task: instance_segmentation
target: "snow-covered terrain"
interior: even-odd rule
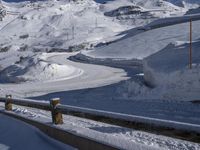
[[[41,52],[65,52],[78,51],[84,49],[89,49],[101,42],[102,43],[112,40],[118,39],[118,41],[109,45],[98,48],[91,52],[89,50],[83,53],[93,57],[133,58],[140,59],[145,57],[160,50],[172,41],[177,40],[187,40],[187,24],[183,25],[183,32],[176,33],[177,26],[142,33],[134,36],[135,32],[131,30],[120,35],[119,33],[131,27],[127,21],[130,20],[142,20],[139,22],[134,24],[134,26],[144,25],[159,18],[163,18],[173,16],[180,16],[187,12],[189,8],[197,8],[196,3],[193,2],[191,7],[180,7],[168,2],[155,0],[151,1],[140,0],[134,1],[126,0],[126,2],[120,0],[110,1],[104,4],[97,3],[91,0],[73,2],[65,1],[47,1],[43,2],[39,1],[32,3],[26,1],[19,3],[9,3],[2,1],[2,10],[6,11],[6,14],[3,18],[1,25],[0,45],[1,49],[0,69],[1,83],[20,83],[26,81],[43,81],[69,79],[79,76],[85,71],[73,66],[56,62],[48,62],[45,55]],[[140,10],[139,15],[149,16],[148,12],[157,16],[150,16],[150,19],[144,18],[138,18],[131,13],[136,11]],[[122,16],[133,15],[132,18],[125,18],[126,22],[121,24],[121,19],[114,19],[115,15]],[[131,38],[123,38],[124,34],[126,34]],[[198,21],[194,26],[198,29]],[[118,11],[121,13],[117,15]],[[152,46],[148,47],[150,43]]]
[[[36,96],[53,92],[64,91],[79,89],[96,87],[110,84],[118,82],[124,80],[128,79],[124,70],[110,67],[95,65],[90,64],[90,65],[73,62],[66,59],[70,56],[75,54],[74,53],[70,54],[66,53],[51,53],[46,55],[50,57],[46,60],[50,65],[44,66],[38,66],[38,65],[31,67],[32,66],[27,66],[27,72],[23,72],[26,71],[26,68],[23,70],[10,70],[13,74],[17,73],[26,74],[22,76],[14,76],[17,78],[28,79],[32,79],[33,81],[22,82],[19,84],[11,83],[13,84],[0,84],[0,89],[2,89],[0,93],[11,93],[15,96],[23,97],[32,96]],[[48,67],[56,63],[63,67],[65,68],[50,68]],[[45,68],[48,71],[52,71],[51,74],[45,72]],[[7,75],[6,70],[3,70],[2,73]],[[69,72],[66,68],[71,68]],[[6,82],[6,79],[2,80]],[[13,81],[19,81],[16,79]],[[59,76],[58,75],[59,71],[60,72]],[[75,71],[73,68],[76,68]],[[10,76],[7,77],[10,79]],[[58,78],[60,76],[62,78]]]
[[[57,149],[64,150],[75,150],[75,148],[73,148],[70,146],[68,146],[52,139],[42,133],[37,129],[29,125],[17,120],[8,117],[4,115],[0,114],[0,129],[1,127],[0,134],[0,149],[3,150],[15,149],[16,150],[28,149],[31,150],[42,150],[46,149],[51,150],[59,150]]]
[[[89,137],[100,141],[106,143],[114,145],[122,149],[131,150],[157,150],[164,149],[177,150],[181,149],[188,150],[197,150],[200,148],[199,144],[182,140],[177,140],[177,139],[145,132],[117,126],[99,122],[93,121],[86,119],[65,115],[63,116],[65,124],[57,126],[57,128],[63,129],[74,134]],[[51,118],[50,113],[48,113],[44,111],[39,111],[36,109],[31,109],[27,110],[26,108],[22,107],[15,107],[13,112],[12,113],[38,121],[46,124],[50,122]]]
[[[132,34],[130,30],[127,35],[126,35],[120,39],[117,40],[117,42],[112,43],[107,46],[106,45],[104,46],[98,47],[91,51],[84,51],[83,54],[96,58],[113,58],[134,59],[142,59],[165,48],[168,44],[172,43],[176,43],[176,41],[188,41],[189,39],[189,23],[184,23],[182,24],[181,24],[165,27],[160,28],[143,32],[142,31],[133,29]],[[200,21],[197,21],[193,22],[193,31],[195,31],[193,34],[193,40],[195,40],[199,39],[200,25]],[[163,19],[162,21],[163,25],[169,21],[171,20],[169,19]],[[153,26],[158,23],[161,24],[157,20],[156,23],[151,23]]]
[[[79,76],[88,71],[82,69],[78,66],[75,67],[67,63],[64,63],[64,58],[60,60],[55,60],[55,54],[46,54],[46,52],[50,53],[55,52],[71,52],[89,48],[103,40],[111,38],[118,33],[127,27],[112,21],[112,18],[107,17],[99,10],[100,5],[91,0],[84,1],[76,1],[78,2],[70,1],[40,1],[32,3],[27,1],[19,3],[9,3],[2,1],[2,10],[6,11],[6,15],[2,19],[0,26],[0,53],[1,51],[0,59],[0,83],[14,83],[46,81],[57,81],[71,79]],[[51,56],[54,60],[48,62]],[[106,77],[109,74],[104,73]],[[86,87],[95,87],[93,86],[88,86]],[[112,81],[114,81],[113,77]]]
[[[33,3],[28,2],[18,3],[15,4],[3,2],[6,11],[9,11],[13,13],[17,13],[16,15],[8,14],[3,18],[3,22],[8,24],[1,24],[0,28],[1,34],[0,38],[1,42],[0,41],[1,48],[10,46],[15,47],[16,50],[20,50],[27,51],[25,50],[40,51],[46,51],[50,52],[55,51],[74,51],[89,47],[91,46],[91,44],[106,38],[114,35],[118,32],[124,30],[124,27],[117,23],[114,23],[111,18],[105,17],[103,13],[99,9],[99,5],[91,0],[87,0],[83,1],[72,2],[64,1],[40,1]]]
[[[113,17],[118,20],[122,23],[138,26],[144,25],[153,21],[159,18],[163,18],[167,17],[180,15],[184,14],[187,10],[187,9],[180,7],[178,7],[170,3],[164,1],[156,0],[147,1],[143,0],[137,0],[133,1],[129,0],[117,0],[113,1],[110,1],[103,6],[101,8],[105,11],[105,15],[108,16]]]
[[[43,53],[42,54],[38,54],[34,55],[31,57],[20,57],[20,60],[16,63],[8,67],[1,71],[0,76],[0,81],[4,83],[10,83],[8,82],[18,83],[26,81],[30,81],[35,82],[33,81],[38,81],[42,82],[43,81],[47,81],[64,80],[72,78],[79,76],[83,73],[83,70],[74,67],[70,65],[67,65],[55,63],[51,61],[48,61],[49,57],[52,57],[51,55],[49,56],[47,54]]]
[[[199,99],[200,96],[198,91],[200,86],[199,79],[199,57],[198,46],[200,35],[199,30],[200,24],[199,26],[200,21],[193,21],[193,59],[194,69],[189,71],[188,72],[189,52],[189,37],[190,25],[188,22],[175,25],[171,25],[174,21],[176,24],[179,20],[190,17],[198,17],[199,13],[194,15],[180,17],[170,18],[158,20],[147,25],[147,30],[141,31],[140,28],[131,30],[123,37],[115,42],[110,44],[98,47],[91,51],[83,51],[81,57],[85,55],[88,60],[93,59],[99,60],[106,59],[110,58],[111,59],[139,60],[143,60],[144,68],[142,73],[144,73],[144,78],[149,85],[154,86],[155,88],[149,91],[147,87],[139,85],[135,82],[129,83],[126,85],[132,89],[129,89],[130,93],[135,93],[132,91],[139,91],[135,87],[140,87],[140,93],[141,98],[148,97],[153,94],[156,97],[162,99],[192,100]],[[169,24],[172,26],[164,27]],[[149,59],[152,62],[148,63]],[[132,97],[136,97],[133,94]],[[152,30],[151,28],[156,28]],[[160,86],[155,87],[157,85]]]
[[[68,0],[25,1],[18,0],[14,1],[6,0],[0,2],[0,96],[4,97],[7,94],[11,94],[15,97],[31,97],[40,100],[48,100],[54,97],[60,97],[63,104],[72,105],[147,117],[152,117],[167,120],[180,121],[186,123],[199,124],[199,105],[188,102],[192,100],[199,100],[200,80],[199,42],[200,36],[200,4],[199,0],[89,0],[80,0],[72,1]],[[67,130],[73,128],[70,126],[77,126],[72,130],[77,130],[82,134],[89,134],[98,139],[106,141],[129,148],[132,146],[143,149],[174,149],[195,150],[199,149],[199,144],[192,143],[150,134],[114,126],[82,120],[77,121],[72,117],[66,116],[66,120],[73,119],[66,126],[61,127]],[[193,20],[193,69],[189,71],[188,66],[189,36],[189,21],[191,17]],[[23,108],[16,108],[16,113],[28,115],[34,119],[41,118],[36,115],[42,113],[37,110],[31,111]],[[50,118],[47,112],[42,112],[44,122]]]
[[[167,1],[175,5],[182,7],[188,8],[192,8],[199,7],[200,2],[198,1],[200,0],[164,0]]]
[[[189,43],[185,42],[180,42],[176,44],[170,44],[162,50],[157,53],[152,55],[148,57],[144,60],[144,76],[146,81],[153,86],[158,86],[160,87],[164,86],[169,87],[169,89],[168,94],[169,92],[175,97],[180,97],[180,99],[186,99],[184,100],[191,99],[196,100],[199,98],[200,80],[200,55],[199,48],[200,44],[199,40],[196,40],[193,44],[193,52],[192,69],[189,69]]]

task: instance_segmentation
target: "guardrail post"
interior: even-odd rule
[[[12,103],[11,98],[12,100],[12,95],[6,95],[5,108],[5,110],[10,111],[12,111]]]
[[[63,120],[62,113],[57,110],[56,107],[59,103],[60,105],[60,99],[58,98],[53,98],[55,99],[51,99],[50,102],[51,110],[52,118],[52,122],[55,124],[63,124]]]

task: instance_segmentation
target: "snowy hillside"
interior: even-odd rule
[[[138,31],[133,29],[133,33],[130,31],[125,37],[120,39],[116,42],[112,43],[107,46],[98,47],[96,48],[92,51],[88,51],[82,52],[85,54],[92,57],[111,58],[138,59],[142,59],[152,54],[161,50],[167,46],[168,44],[173,43],[177,41],[188,41],[189,39],[189,23],[182,23],[184,24],[180,24],[162,28],[151,30],[144,32]],[[195,31],[193,36],[194,40],[196,40],[200,38],[200,21],[195,21],[193,24],[193,30]],[[166,20],[162,20],[164,25]]]
[[[76,1],[60,0],[62,1],[42,1],[30,2],[26,1],[15,3],[11,3],[2,1],[1,8],[2,20],[0,24],[0,77],[0,82],[3,83],[42,82],[75,80],[80,77],[87,75],[89,81],[90,75],[94,75],[93,71],[84,66],[75,65],[69,61],[65,62],[69,55],[65,55],[59,60],[60,55],[56,53],[65,52],[81,51],[82,55],[78,54],[83,58],[86,55],[95,59],[98,58],[131,59],[140,60],[162,50],[168,45],[177,41],[188,41],[188,23],[185,23],[172,26],[149,30],[153,25],[164,26],[166,22],[177,19],[181,20],[184,14],[195,15],[198,17],[199,1],[181,1],[185,6],[179,5],[173,1],[155,0],[150,1],[144,0],[126,0],[102,1],[102,3],[98,3],[92,0]],[[193,40],[199,39],[199,21],[195,21],[193,24],[194,35]],[[105,74],[113,74],[110,68],[106,68]],[[119,72],[123,74],[118,74],[116,79],[124,79],[121,75],[126,73]],[[25,85],[20,92],[24,91],[28,92]],[[69,88],[76,89],[77,85]],[[100,82],[96,82],[95,86],[98,86]],[[90,86],[94,87],[94,83]],[[46,91],[48,89],[42,88]],[[100,74],[98,77],[102,77]],[[140,26],[137,28],[133,27]]]
[[[181,20],[184,14],[196,15],[198,18],[199,2],[193,0],[189,1],[150,0],[125,0],[103,1],[99,3],[92,0],[78,1],[70,1],[66,0],[56,1],[49,1],[41,1],[31,2],[25,1],[13,3],[2,1],[1,5],[0,42],[0,83],[14,83],[42,81],[57,81],[77,78],[87,72],[77,65],[75,67],[67,62],[61,62],[64,58],[60,60],[54,60],[59,57],[53,53],[80,51],[83,55],[78,55],[84,58],[84,55],[95,58],[116,58],[141,60],[163,49],[168,45],[177,41],[188,41],[188,23],[180,24],[172,26],[149,30],[154,25],[161,26],[165,26],[165,23],[177,18]],[[194,35],[194,40],[199,39],[199,20],[193,23]],[[179,5],[180,3],[185,5]],[[137,28],[133,27],[140,26]]]
[[[2,2],[3,6],[2,11],[6,11],[7,15],[2,16],[2,21],[0,25],[0,29],[1,33],[0,38],[0,43],[1,49],[6,48],[9,50],[10,45],[15,46],[16,50],[25,50],[54,52],[55,51],[75,51],[89,48],[98,43],[110,40],[120,32],[133,27],[133,26],[138,26],[145,25],[159,18],[163,18],[173,16],[180,16],[187,12],[188,9],[176,6],[168,2],[157,0],[150,1],[140,0],[134,1],[126,0],[125,2],[121,0],[110,1],[105,4],[100,4],[90,0],[73,2],[65,1],[50,1],[40,2],[40,1],[32,3],[28,2],[16,3],[10,3]]]
[[[32,98],[38,100],[49,100],[55,97],[61,98],[63,104],[84,107],[88,110],[93,109],[121,113],[126,116],[131,115],[141,118],[154,118],[154,120],[179,121],[184,124],[199,125],[199,105],[192,103],[200,98],[200,54],[199,50],[200,44],[200,0],[194,0],[53,0],[37,1],[15,0],[0,1],[0,98],[11,93],[13,97],[22,98]],[[146,150],[155,149],[192,150],[198,150],[200,146],[198,143],[184,142],[175,138],[164,137],[152,134],[145,134],[138,131],[109,125],[78,118],[74,119],[68,115],[64,117],[65,121],[64,126],[60,125],[63,130],[70,129],[85,136],[92,135],[95,139],[100,140],[131,149],[139,144]],[[30,119],[43,119],[44,123],[50,123],[51,117],[47,112],[28,108],[20,107],[11,112],[34,116]],[[190,27],[188,22],[192,19],[193,42],[192,69],[188,69],[188,58]],[[2,120],[1,127],[6,128],[5,123],[12,122],[20,127],[24,126],[1,115]],[[0,135],[0,148],[7,149],[3,136]],[[42,138],[35,135],[34,140],[40,139],[42,143],[41,147],[48,147]],[[35,130],[30,132],[26,129],[27,136]],[[0,107],[4,108],[4,104],[0,103]],[[10,144],[15,141],[13,136]],[[11,130],[16,133],[16,130]]]
[[[4,2],[4,6],[8,9],[5,9],[11,11],[14,13],[18,13],[13,20],[13,15],[7,15],[2,19],[6,22],[10,22],[0,28],[1,34],[0,38],[2,47],[8,46],[12,45],[15,46],[19,49],[26,46],[25,51],[31,46],[31,50],[36,51],[69,51],[78,50],[90,46],[90,44],[103,39],[104,38],[115,35],[118,32],[124,30],[122,26],[113,22],[112,20],[104,16],[99,10],[99,5],[91,0],[86,1],[71,2],[63,1],[50,1],[30,3],[29,2],[19,3],[18,2],[15,6]]]
[[[186,13],[189,9],[198,7],[199,2],[193,3],[186,3],[186,4],[182,1],[185,5],[184,4],[185,7],[177,5],[178,4],[173,2],[175,1],[170,2],[163,0],[115,0],[113,1],[109,1],[105,4],[101,6],[101,10],[103,10],[105,15],[111,17],[112,17],[124,24],[128,24],[133,26],[139,26],[147,24],[159,18],[162,18],[174,16],[180,16]]]
[[[128,24],[131,22],[131,24],[139,27],[147,25],[148,28],[157,24],[157,28],[164,26],[170,22],[174,20],[183,20],[181,16],[185,15],[189,18],[191,17],[186,15],[198,15],[200,12],[199,10],[200,2],[196,1],[188,1],[185,3],[185,7],[177,5],[178,1],[174,1],[152,0],[151,1],[145,0],[134,0],[136,1],[126,0],[126,3],[122,0],[117,0],[113,1],[109,1],[100,8],[103,10],[105,15],[110,17],[115,18],[121,22]],[[188,40],[189,24],[185,23],[186,24],[179,24],[176,26],[168,27],[150,31],[146,32],[139,31],[134,28],[120,34],[119,35],[123,37],[112,43],[107,46],[98,47],[91,51],[83,52],[84,54],[92,57],[115,58],[129,58],[141,59],[162,49],[170,43],[172,42],[181,40],[186,41]],[[195,33],[194,38],[198,38],[198,22],[194,22],[194,29]],[[181,32],[177,29],[182,29],[182,32]],[[181,0],[178,2],[186,2]],[[148,46],[151,45],[151,47]]]
[[[186,11],[186,15],[178,17],[170,17],[156,20],[152,22],[143,28],[139,27],[122,33],[124,36],[116,41],[97,47],[91,51],[82,51],[82,54],[78,56],[81,60],[88,59],[88,60],[95,59],[105,60],[110,59],[141,60],[145,59],[144,62],[144,76],[145,82],[154,87],[151,91],[146,86],[139,84],[137,82],[128,82],[124,86],[127,91],[120,88],[120,91],[133,98],[139,98],[149,97],[165,99],[172,99],[185,100],[198,99],[200,96],[198,92],[200,86],[199,79],[199,66],[200,62],[198,60],[199,56],[198,51],[198,43],[200,36],[199,37],[200,25],[199,26],[200,21],[193,21],[193,38],[194,46],[193,59],[194,67],[192,71],[188,71],[188,52],[189,48],[187,44],[189,41],[189,24],[188,22],[170,26],[164,27],[174,22],[178,23],[178,22],[187,18],[199,17],[199,7],[198,2],[191,1],[190,5],[187,2],[187,7],[181,7],[185,9],[192,8],[194,9]],[[176,60],[180,57],[180,61]],[[83,58],[85,54],[87,57]],[[194,90],[189,90],[192,88]]]
[[[180,7],[190,8],[194,8],[199,7],[200,1],[198,0],[164,0],[169,2]]]
[[[65,1],[40,1],[32,3],[27,1],[18,3],[8,3],[3,1],[1,7],[2,16],[1,17],[2,21],[0,23],[0,53],[1,51],[0,60],[0,69],[1,83],[12,82],[19,83],[25,81],[34,81],[66,79],[74,78],[81,74],[83,71],[78,68],[75,68],[71,66],[58,64],[57,62],[47,62],[46,58],[42,58],[45,54],[45,52],[71,52],[89,48],[103,40],[111,38],[113,39],[113,36],[126,29],[126,26],[123,26],[118,23],[112,21],[112,19],[105,16],[99,9],[100,5],[91,0],[72,2],[74,1],[63,0]]]

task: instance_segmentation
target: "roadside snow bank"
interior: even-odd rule
[[[55,150],[59,149],[62,150],[74,150],[76,149],[72,147],[64,144],[60,142],[50,138],[34,127],[31,126],[23,122],[9,117],[4,115],[0,114],[0,140],[0,149],[3,150],[13,149],[18,150],[26,149],[33,150],[37,150],[35,149],[42,150],[42,149]]]
[[[174,94],[177,98],[185,99],[189,99],[191,100],[200,98],[200,92],[199,94],[200,86],[200,53],[199,49],[200,45],[200,41],[196,41],[194,42],[193,43],[193,68],[190,70],[188,66],[189,48],[189,43],[185,42],[179,42],[175,44],[170,44],[162,50],[148,57],[143,60],[144,68],[144,77],[146,82],[150,85],[156,87],[169,87],[165,89],[171,94],[172,98]]]
[[[73,74],[75,71],[77,69],[71,66],[57,64],[53,63],[49,63],[44,61],[39,61],[39,62],[35,64],[36,65],[30,67],[27,71],[22,77],[25,79],[30,80],[40,80],[38,81],[47,80],[55,80],[63,78],[69,78],[75,75]]]

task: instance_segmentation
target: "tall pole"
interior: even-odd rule
[[[97,20],[97,16],[95,19],[95,28],[97,28],[98,24]]]
[[[189,56],[189,68],[192,69],[192,20],[190,20],[190,43]]]
[[[75,37],[75,28],[73,23],[72,30],[72,39],[76,38]]]

